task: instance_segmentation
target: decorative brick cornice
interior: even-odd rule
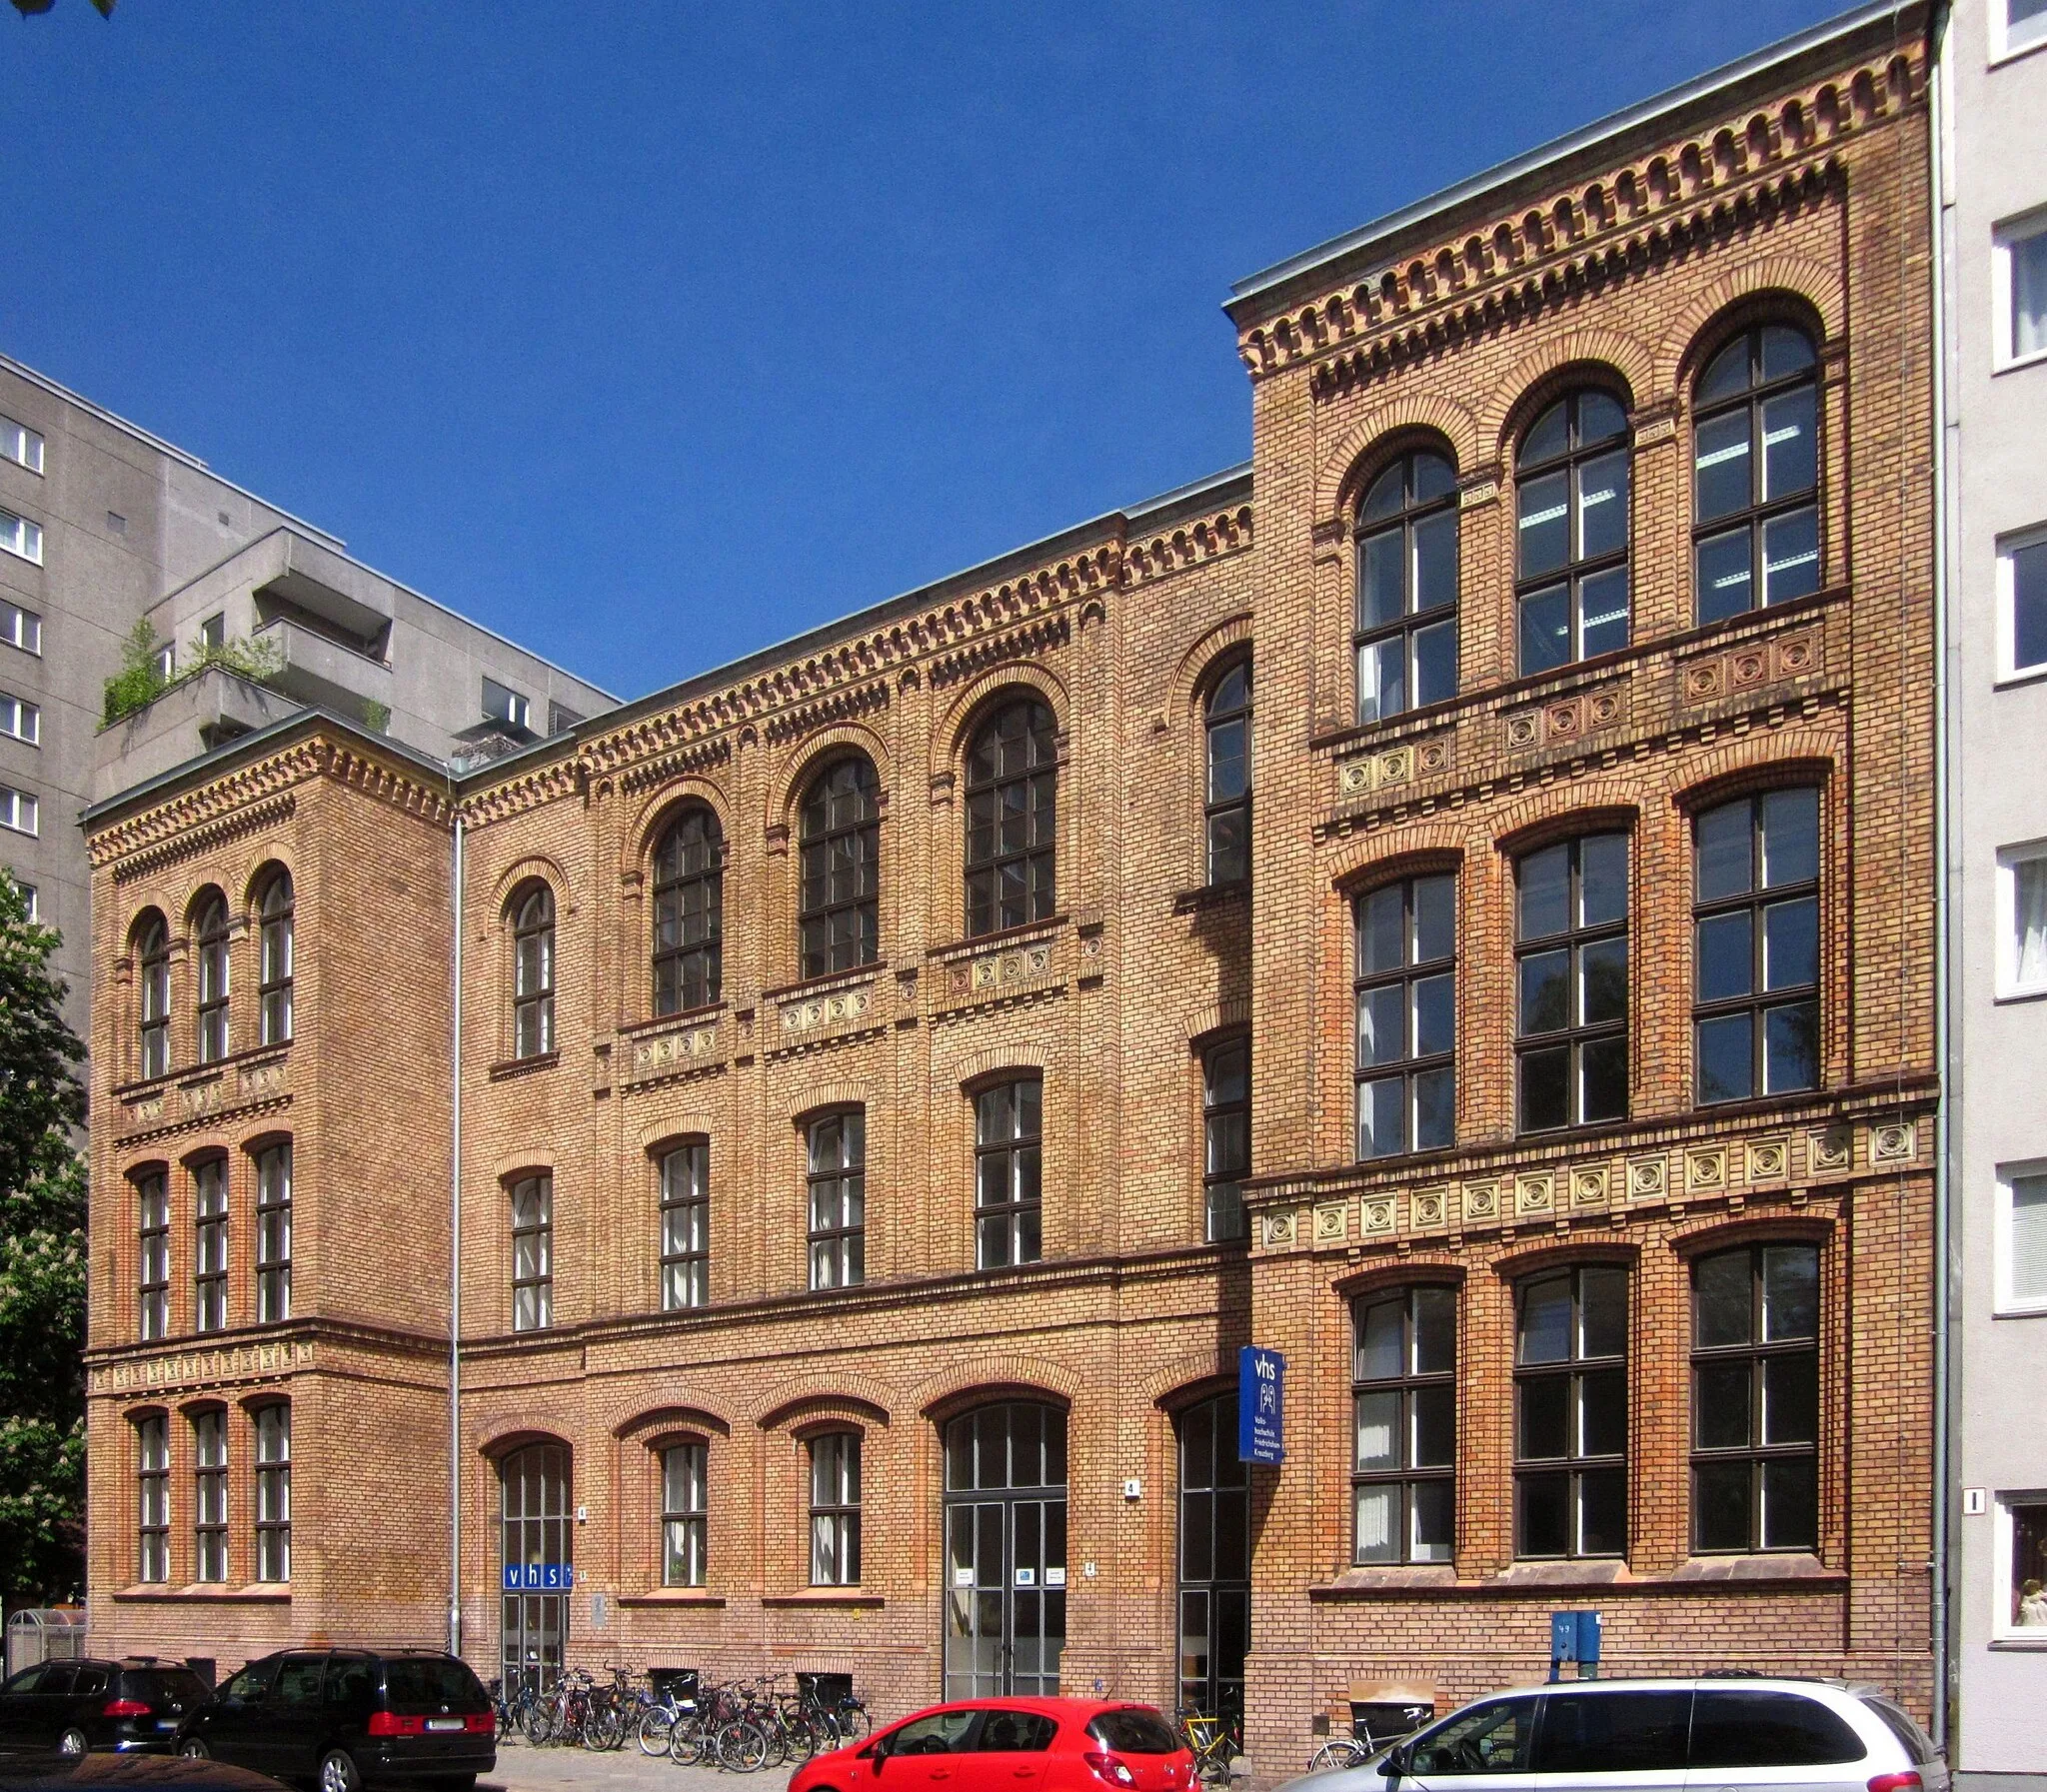
[[[584,787],[584,768],[574,759],[560,759],[463,799],[458,810],[466,826],[494,821],[550,803],[580,795]]]
[[[775,716],[767,722],[764,732],[769,741],[778,745],[799,738],[820,728],[887,709],[890,701],[890,687],[887,678],[879,678],[869,682],[826,694],[815,701]]]
[[[1120,582],[1126,590],[1147,584],[1180,570],[1247,551],[1253,543],[1253,510],[1247,503],[1181,524],[1168,531],[1126,545]]]

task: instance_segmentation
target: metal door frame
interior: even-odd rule
[[[509,1453],[498,1461],[500,1564],[573,1560],[573,1455],[567,1444],[542,1439]],[[524,1683],[543,1691],[551,1687],[565,1664],[570,1625],[570,1594],[566,1592],[501,1592],[500,1664],[507,1696]],[[513,1479],[537,1453],[540,1458],[530,1484],[538,1486],[539,1511],[526,1511],[527,1483]],[[515,1515],[515,1486],[519,1495]]]
[[[1067,1414],[1058,1406],[1035,1400],[998,1400],[955,1416],[942,1427],[942,1508],[941,1545],[945,1569],[945,1596],[942,1606],[941,1673],[945,1699],[1056,1695],[1058,1668],[1023,1677],[1051,1684],[1048,1692],[1018,1693],[1017,1614],[1020,1593],[1039,1598],[1039,1645],[1052,1634],[1051,1601],[1058,1601],[1057,1635],[1060,1657],[1064,1652],[1065,1548],[1068,1480],[1015,1484],[1013,1470],[1004,1486],[954,1487],[954,1428],[998,1411],[1010,1415],[1004,1428],[1006,1450],[1016,1445],[1015,1409],[1028,1406],[1057,1424],[1062,1478]],[[974,1684],[986,1678],[976,1667],[957,1675],[949,1663],[958,1599],[963,1593],[975,1601],[977,1625],[983,1598],[993,1595],[1000,1601],[1000,1637],[994,1687]],[[974,1519],[973,1586],[958,1584],[954,1547],[954,1514],[985,1509],[1000,1512],[996,1554],[1001,1558],[996,1582],[988,1580],[980,1519]],[[1017,1556],[1019,1508],[1038,1508],[1038,1562],[1032,1565],[1032,1585],[1019,1586]],[[1053,1511],[1057,1514],[1055,1543],[1051,1536]]]
[[[1242,1675],[1225,1677],[1219,1673],[1218,1610],[1221,1595],[1241,1596],[1244,1654],[1248,1652],[1250,1624],[1249,1533],[1250,1478],[1247,1464],[1237,1463],[1242,1481],[1224,1487],[1216,1467],[1236,1462],[1234,1441],[1237,1392],[1233,1388],[1192,1403],[1173,1416],[1175,1476],[1174,1685],[1177,1698],[1227,1719],[1241,1744],[1243,1689]],[[1189,1579],[1186,1574],[1189,1493],[1237,1492],[1240,1485],[1243,1508],[1243,1577],[1217,1575],[1214,1547],[1217,1525],[1211,1508],[1209,1523],[1210,1554],[1207,1577]],[[1186,1635],[1185,1602],[1190,1592],[1207,1599],[1206,1670],[1200,1696],[1190,1700],[1182,1642]],[[1187,1460],[1189,1421],[1205,1408],[1210,1413],[1210,1462],[1203,1481],[1190,1486]]]

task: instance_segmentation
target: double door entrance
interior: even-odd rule
[[[1061,1409],[1033,1402],[1004,1402],[953,1419],[945,1429],[945,1523],[947,1547],[946,1699],[1056,1695],[1065,1636],[1066,1534],[1066,1418]]]
[[[543,1690],[552,1686],[562,1670],[568,1626],[569,1596],[566,1592],[513,1591],[515,1579],[530,1587],[547,1579],[547,1568],[563,1569],[572,1563],[571,1459],[567,1446],[536,1443],[506,1456],[500,1465],[504,1578],[501,1667],[508,1696],[522,1686]]]

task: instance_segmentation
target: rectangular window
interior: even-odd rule
[[[38,706],[5,694],[0,694],[0,733],[29,745],[38,745],[40,741],[40,711]]]
[[[865,1280],[865,1110],[854,1109],[816,1119],[808,1129],[808,1175],[810,1286],[815,1290],[862,1284]]]
[[[257,1247],[256,1270],[259,1323],[278,1323],[291,1317],[291,1269],[293,1198],[291,1142],[287,1141],[265,1147],[257,1156]]]
[[[35,796],[0,785],[0,826],[30,837],[39,835],[39,803]]]
[[[0,457],[40,475],[44,470],[45,440],[39,433],[4,416],[0,416]]]
[[[2015,365],[2047,353],[2047,215],[2037,215],[1999,227],[1994,234],[1995,297],[1998,311],[1997,358],[2003,365]],[[5,546],[4,533],[0,533],[0,546]]]
[[[0,550],[11,554],[37,565],[43,564],[43,531],[38,524],[9,512],[0,509]]]
[[[2047,1312],[2047,1164],[2033,1163],[1999,1168],[1995,1233],[1996,1264],[1996,1310],[2003,1312]]]
[[[288,1582],[290,1578],[291,1532],[290,1493],[290,1452],[291,1412],[288,1404],[279,1403],[260,1408],[255,1416],[256,1452],[256,1518],[257,1580],[265,1582]]]
[[[2047,0],[1991,0],[1990,12],[1994,21],[2001,17],[2002,30],[1998,53],[2006,53],[2021,50],[2047,38]]]
[[[986,1269],[1040,1260],[1042,1254],[1041,1121],[1041,1079],[1031,1075],[985,1088],[977,1097],[976,1183],[977,1267]]]
[[[0,645],[6,645],[32,655],[40,655],[42,650],[42,620],[39,615],[7,600],[0,600]]]
[[[15,879],[14,884],[23,903],[27,920],[32,923],[39,923],[42,918],[40,911],[39,892],[37,887],[23,883]]]
[[[703,1587],[706,1583],[706,1553],[708,1514],[706,1485],[707,1445],[689,1442],[663,1450],[663,1584],[672,1587]]]
[[[2002,1609],[1996,1613],[1996,1634],[2047,1645],[2047,1494],[2035,1493],[2000,1495],[1997,1502],[1998,1552],[2004,1563],[2000,1577]]]
[[[1354,1310],[1353,1393],[1353,1469],[1354,1559],[1358,1564],[1450,1561],[1454,1537],[1455,1385],[1456,1295],[1450,1287],[1417,1287],[1360,1299]]]
[[[861,1437],[855,1432],[838,1432],[818,1436],[811,1441],[811,1579],[813,1585],[857,1585],[861,1578]]]
[[[139,1301],[139,1335],[144,1342],[165,1338],[169,1328],[170,1255],[168,1177],[164,1171],[150,1171],[136,1178],[139,1213],[138,1293]]]
[[[226,1158],[213,1158],[199,1164],[193,1171],[195,1230],[195,1330],[202,1332],[224,1329],[227,1323],[228,1271],[228,1166]]]
[[[1567,842],[1524,855],[1516,866],[1518,1126],[1525,1133],[1626,1117],[1628,1101],[1628,836],[1610,833]]]
[[[1999,914],[1997,989],[1998,996],[2017,996],[2047,991],[2047,842],[2000,850],[1997,868],[1997,903]]]
[[[1999,544],[1997,574],[2001,675],[2015,676],[2047,668],[2047,536],[2036,531]]]
[[[1361,896],[1355,903],[1355,1013],[1356,1155],[1363,1160],[1449,1145],[1454,1135],[1455,951],[1455,877],[1442,875],[1402,881]]]
[[[546,1329],[552,1321],[552,1177],[546,1174],[516,1180],[511,1191],[513,1264],[513,1315],[515,1332]]]
[[[515,729],[524,730],[529,727],[530,705],[528,698],[486,676],[482,681],[481,709],[484,721],[495,721]]]
[[[1206,1237],[1211,1241],[1240,1239],[1247,1234],[1241,1184],[1249,1172],[1248,1112],[1248,1039],[1236,1039],[1213,1045],[1202,1055],[1204,1158],[1203,1187]]]
[[[705,1305],[708,1301],[708,1142],[697,1141],[667,1152],[660,1160],[662,1309],[675,1310]]]
[[[1531,1277],[1516,1290],[1515,1424],[1515,1554],[1527,1559],[1619,1556],[1626,1547],[1626,1387],[1627,1272],[1620,1267],[1589,1266]]]
[[[228,1577],[228,1479],[226,1410],[218,1408],[193,1415],[195,1580],[208,1583],[225,1583]]]
[[[138,1581],[152,1585],[169,1582],[169,1476],[168,1419],[159,1413],[139,1420],[136,1425],[138,1492]]]

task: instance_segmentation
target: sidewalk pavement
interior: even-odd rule
[[[664,1757],[647,1758],[630,1739],[623,1749],[597,1753],[577,1747],[536,1747],[500,1736],[497,1771],[480,1782],[478,1792],[785,1792],[793,1768],[768,1769],[754,1774],[739,1774],[702,1766],[680,1767]]]

